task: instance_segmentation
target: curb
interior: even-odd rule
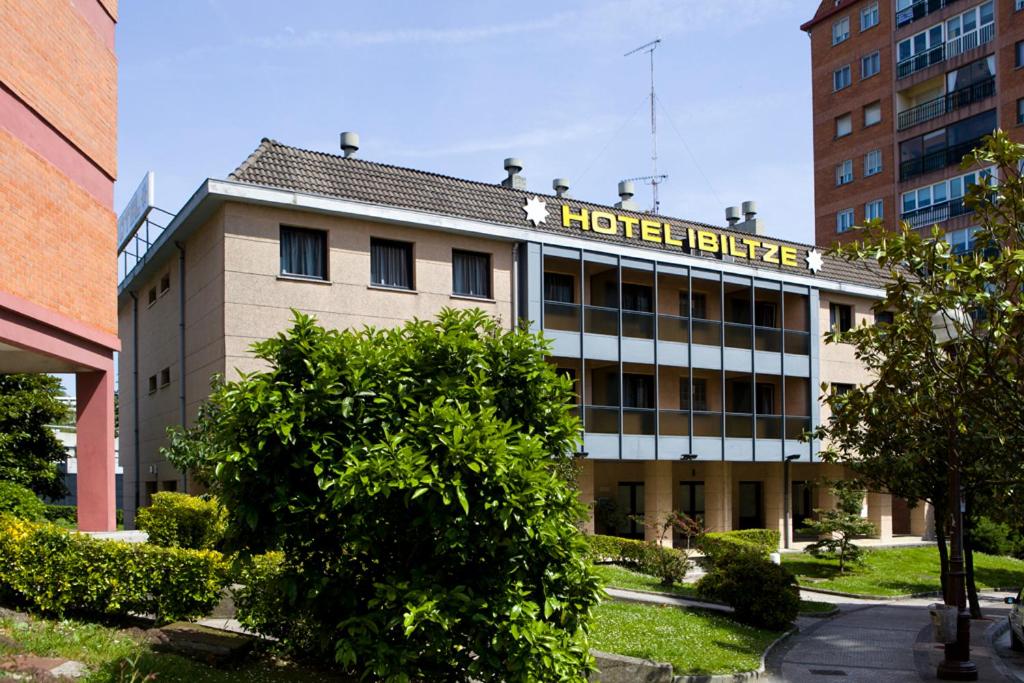
[[[1011,628],[1008,619],[1000,618],[986,629],[985,636],[986,644],[989,648],[992,654],[991,660],[993,665],[1000,674],[1009,681],[1017,681],[1020,683],[1024,683],[1024,672],[1020,672],[1018,668],[1012,668],[1007,665],[1003,658],[995,642],[999,638]]]
[[[884,596],[865,594],[850,593],[820,588],[809,587],[802,584],[798,584],[800,590],[809,592],[864,600],[881,601],[896,601],[920,598],[939,597],[943,595],[941,591],[931,591],[919,593],[905,594],[890,596]],[[1019,592],[1020,588],[1016,587],[978,587],[979,593],[984,592]]]

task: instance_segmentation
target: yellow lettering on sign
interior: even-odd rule
[[[590,221],[588,209],[581,208],[579,213],[572,213],[569,209],[568,205],[562,204],[562,221],[564,227],[572,227],[572,221],[579,221],[581,229],[585,231],[590,230]]]
[[[644,241],[649,241],[658,243],[662,242],[661,226],[659,222],[650,220],[641,220],[641,236]]]
[[[694,228],[687,228],[687,236],[688,240],[687,242],[691,249],[696,248],[696,234]]]
[[[766,251],[762,257],[762,260],[767,263],[778,264],[779,262],[778,255],[779,249],[779,245],[766,243],[762,245],[766,248]]]
[[[782,265],[797,266],[796,253],[796,249],[792,247],[782,246],[780,249]]]
[[[673,239],[671,231],[671,227],[669,223],[663,223],[664,231],[664,244],[671,246],[676,246],[681,247],[683,243],[681,240]]]
[[[719,244],[718,235],[705,231],[697,231],[698,247],[700,250],[710,252],[719,252]]]
[[[591,215],[591,226],[593,231],[602,234],[618,234],[618,229],[616,223],[616,219],[614,215],[608,212],[598,211],[594,210]]]
[[[633,230],[639,225],[639,220],[628,216],[617,216],[618,220],[623,223],[625,230],[625,234],[627,238],[633,238]]]
[[[742,240],[747,247],[747,258],[754,260],[756,259],[756,248],[763,244],[758,240],[746,238],[742,238]]]
[[[738,247],[736,237],[732,236],[728,236],[729,250],[729,254],[735,257],[746,258],[746,251]]]

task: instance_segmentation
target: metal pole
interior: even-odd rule
[[[944,645],[945,659],[937,666],[937,678],[944,680],[974,681],[978,679],[978,668],[970,658],[970,614],[966,606],[966,575],[964,563],[962,526],[963,522],[963,501],[960,481],[959,460],[956,450],[951,448],[948,457],[948,475],[950,515],[950,551],[948,581],[949,587],[947,604],[957,607],[956,641]]]
[[[784,549],[790,549],[790,533],[791,513],[790,488],[790,459],[784,455],[783,465],[784,471],[784,543]]]

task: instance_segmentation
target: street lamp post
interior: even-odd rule
[[[798,454],[792,454],[784,457],[783,463],[784,477],[783,487],[784,499],[784,548],[789,550],[791,537],[791,511],[790,470],[790,463],[801,456]]]

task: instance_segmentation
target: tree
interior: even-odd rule
[[[833,556],[838,559],[840,573],[844,573],[846,564],[856,562],[861,558],[862,549],[854,543],[853,539],[875,533],[874,523],[860,516],[864,492],[855,482],[847,481],[831,482],[831,490],[837,501],[835,508],[829,510],[821,509],[815,510],[818,519],[809,519],[804,522],[804,527],[819,538],[804,550],[815,557]]]
[[[546,361],[547,344],[523,330],[507,332],[483,312],[445,310],[436,321],[415,320],[393,330],[327,331],[297,312],[290,330],[253,347],[268,369],[222,385],[211,397],[214,427],[212,469],[229,516],[229,545],[245,554],[280,548],[284,555],[278,587],[287,610],[275,617],[296,627],[284,640],[366,677],[385,680],[584,681],[591,664],[587,643],[591,609],[598,601],[599,583],[587,558],[587,544],[577,526],[586,510],[561,473],[578,449],[579,420],[572,416],[573,386]]]
[[[833,249],[839,256],[883,270],[889,277],[885,297],[874,309],[893,313],[892,322],[829,334],[827,342],[849,342],[874,379],[846,394],[826,396],[833,415],[815,436],[824,440],[823,459],[848,465],[867,484],[913,500],[928,500],[936,506],[936,519],[943,520],[959,501],[950,499],[946,483],[951,472],[958,473],[964,490],[971,491],[967,520],[980,514],[999,519],[1022,514],[1021,484],[1024,480],[1024,461],[1019,457],[1024,441],[1024,315],[1021,294],[1024,283],[1024,185],[1019,168],[1024,150],[999,130],[965,160],[964,167],[973,167],[980,182],[972,186],[963,202],[975,212],[979,228],[970,251],[956,254],[936,227],[925,236],[905,224],[894,234],[877,222],[863,227],[857,241]],[[969,537],[964,535],[972,611],[979,615]],[[939,522],[936,530],[944,578],[948,569],[943,524]]]
[[[67,452],[50,427],[68,420],[68,407],[58,399],[63,393],[60,380],[53,376],[41,374],[0,374],[0,479],[23,485],[42,497],[59,498],[68,494],[57,465],[67,459]]]

